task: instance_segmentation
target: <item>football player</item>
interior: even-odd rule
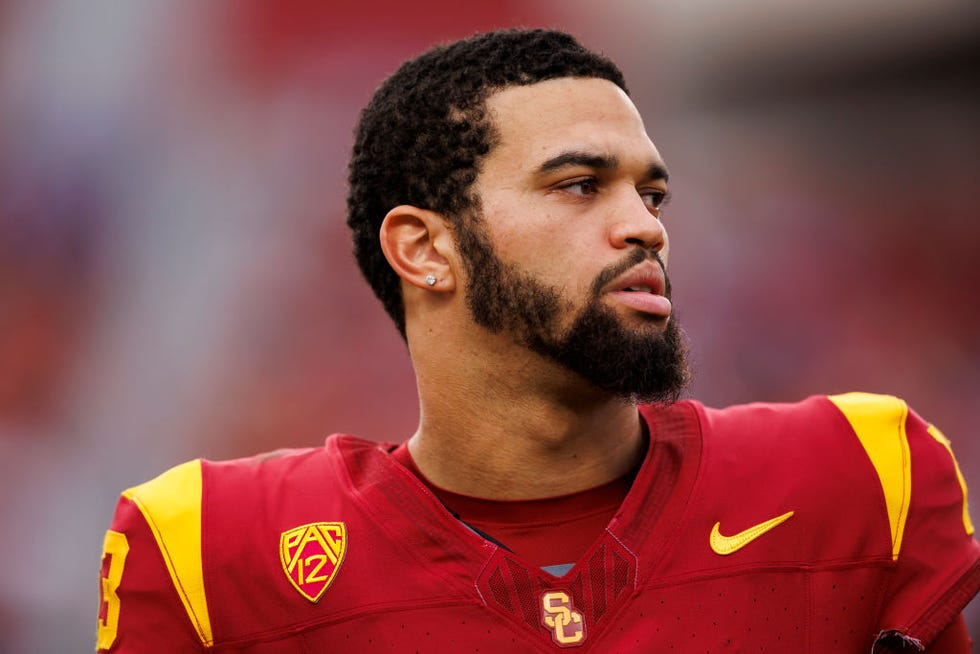
[[[616,66],[563,33],[539,29],[487,33],[435,48],[408,62],[382,84],[361,116],[350,166],[348,208],[356,261],[407,343],[417,377],[421,416],[417,431],[397,446],[334,434],[323,446],[225,462],[192,460],[124,493],[104,543],[97,649],[109,652],[556,652],[805,652],[968,651],[970,644],[960,612],[980,587],[980,551],[967,510],[965,486],[944,434],[895,397],[859,393],[811,397],[794,404],[754,404],[715,410],[678,396],[688,378],[683,340],[672,308],[663,210],[670,177]]]

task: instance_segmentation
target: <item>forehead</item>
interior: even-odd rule
[[[573,150],[613,156],[625,162],[633,160],[639,165],[647,166],[652,163],[662,163],[661,157],[647,134],[640,114],[624,91],[608,80],[592,78],[561,78],[523,86],[508,87],[491,95],[485,102],[498,139],[486,163],[506,159],[510,165],[519,164],[519,168],[529,168],[562,152]]]

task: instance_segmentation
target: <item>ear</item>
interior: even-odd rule
[[[380,227],[380,244],[386,259],[401,279],[410,284],[423,289],[444,292],[454,290],[456,283],[455,274],[451,262],[454,251],[452,236],[441,214],[409,205],[399,205],[388,212]]]

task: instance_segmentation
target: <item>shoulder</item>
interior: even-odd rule
[[[123,491],[104,544],[102,594],[98,641],[100,650],[128,650],[126,643],[142,642],[165,623],[174,643],[181,632],[186,642],[207,646],[216,643],[214,624],[221,605],[237,602],[235,593],[219,592],[219,570],[257,571],[254,550],[266,551],[262,539],[317,520],[308,516],[340,511],[351,502],[351,460],[367,459],[383,450],[380,444],[335,434],[322,447],[283,450],[235,460],[215,461],[197,459],[177,465],[151,480]]]
[[[860,446],[880,475],[889,476],[899,473],[908,465],[909,438],[934,438],[940,433],[912,412],[905,401],[895,396],[860,392],[836,395],[815,395],[794,403],[772,403],[760,402],[715,409],[694,403],[705,436],[726,446],[736,446],[744,440],[761,448],[777,446],[779,450],[825,448],[836,441],[850,441]]]
[[[651,424],[657,424],[659,431],[683,435],[700,452],[702,476],[724,478],[734,475],[770,479],[774,476],[795,476],[805,471],[824,477],[837,467],[867,469],[861,463],[861,445],[845,415],[829,397],[816,395],[794,403],[757,402],[718,408],[708,407],[697,401],[687,400],[666,407],[650,406],[640,408],[643,414]],[[812,469],[819,459],[819,470]]]
[[[310,467],[318,459],[330,458],[326,448],[281,450],[233,460],[213,461],[205,459],[195,459],[172,467],[153,479],[123,491],[122,497],[136,504],[149,521],[158,523],[167,522],[170,517],[199,512],[205,494],[211,494],[217,489],[230,484],[247,493],[261,493],[277,480],[289,479],[291,472]]]
[[[948,625],[980,588],[980,547],[973,537],[974,531],[967,504],[967,484],[956,460],[950,440],[937,427],[920,416],[900,398],[862,393],[850,393],[829,398],[846,418],[872,465],[881,485],[891,532],[893,568],[887,601],[882,614],[882,631],[900,633],[928,643]]]
[[[722,430],[728,432],[749,430],[755,433],[755,438],[760,438],[764,434],[777,434],[787,429],[797,432],[804,430],[808,432],[815,431],[825,433],[828,428],[839,430],[847,425],[842,419],[841,412],[837,409],[830,396],[815,395],[796,402],[756,402],[717,408],[708,407],[696,402],[691,403],[706,430]]]
[[[853,468],[861,459],[861,444],[845,414],[829,396],[815,395],[794,403],[757,402],[714,409],[693,401],[685,402],[687,411],[697,421],[703,455],[707,462],[720,457],[745,469],[760,466],[775,471],[795,471],[818,458],[825,472],[838,467]]]
[[[812,396],[796,403],[756,403],[714,409],[691,403],[700,423],[706,479],[766,480],[766,487],[782,484],[797,491],[808,493],[816,504],[836,513],[838,506],[848,506],[872,519],[884,518],[888,528],[892,559],[898,559],[910,521],[918,525],[921,520],[940,521],[966,539],[974,533],[966,505],[966,483],[957,465],[949,440],[934,426],[915,413],[901,397],[857,392],[826,396]]]
[[[136,505],[152,528],[180,533],[192,533],[187,522],[201,523],[202,512],[235,512],[245,511],[252,514],[259,506],[271,503],[280,504],[311,492],[335,490],[350,487],[348,460],[369,457],[382,449],[380,444],[344,435],[333,435],[320,447],[283,449],[238,459],[216,461],[197,459],[177,465],[153,479],[124,491],[122,497]]]
[[[691,402],[701,424],[702,437],[707,448],[757,454],[764,459],[772,457],[803,457],[820,466],[828,473],[855,466],[874,471],[882,487],[891,513],[900,514],[907,510],[913,477],[939,478],[959,490],[966,485],[953,456],[950,442],[939,429],[915,413],[903,399],[890,395],[858,392],[835,395],[816,395],[794,403],[754,403],[715,409]]]

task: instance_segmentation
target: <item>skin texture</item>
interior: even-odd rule
[[[405,205],[392,209],[381,228],[381,242],[387,258],[403,281],[408,343],[416,370],[421,410],[420,426],[408,444],[420,471],[434,483],[454,492],[496,499],[524,499],[561,495],[600,485],[636,466],[642,453],[641,428],[635,406],[612,393],[599,390],[576,373],[529,349],[512,329],[494,333],[476,323],[466,302],[467,271],[447,221],[436,213]],[[497,91],[487,102],[498,138],[476,181],[486,235],[502,262],[516,266],[542,284],[560,289],[561,313],[554,330],[566,331],[590,299],[594,281],[602,271],[627,259],[638,247],[655,252],[667,263],[667,236],[654,206],[667,191],[666,180],[650,172],[665,167],[630,99],[617,87],[606,80],[565,78]],[[637,310],[609,291],[600,298],[627,330],[660,339],[670,317]],[[591,153],[615,165],[600,167],[575,163],[540,172],[542,164],[566,152]],[[432,287],[424,282],[430,273],[439,281]]]

